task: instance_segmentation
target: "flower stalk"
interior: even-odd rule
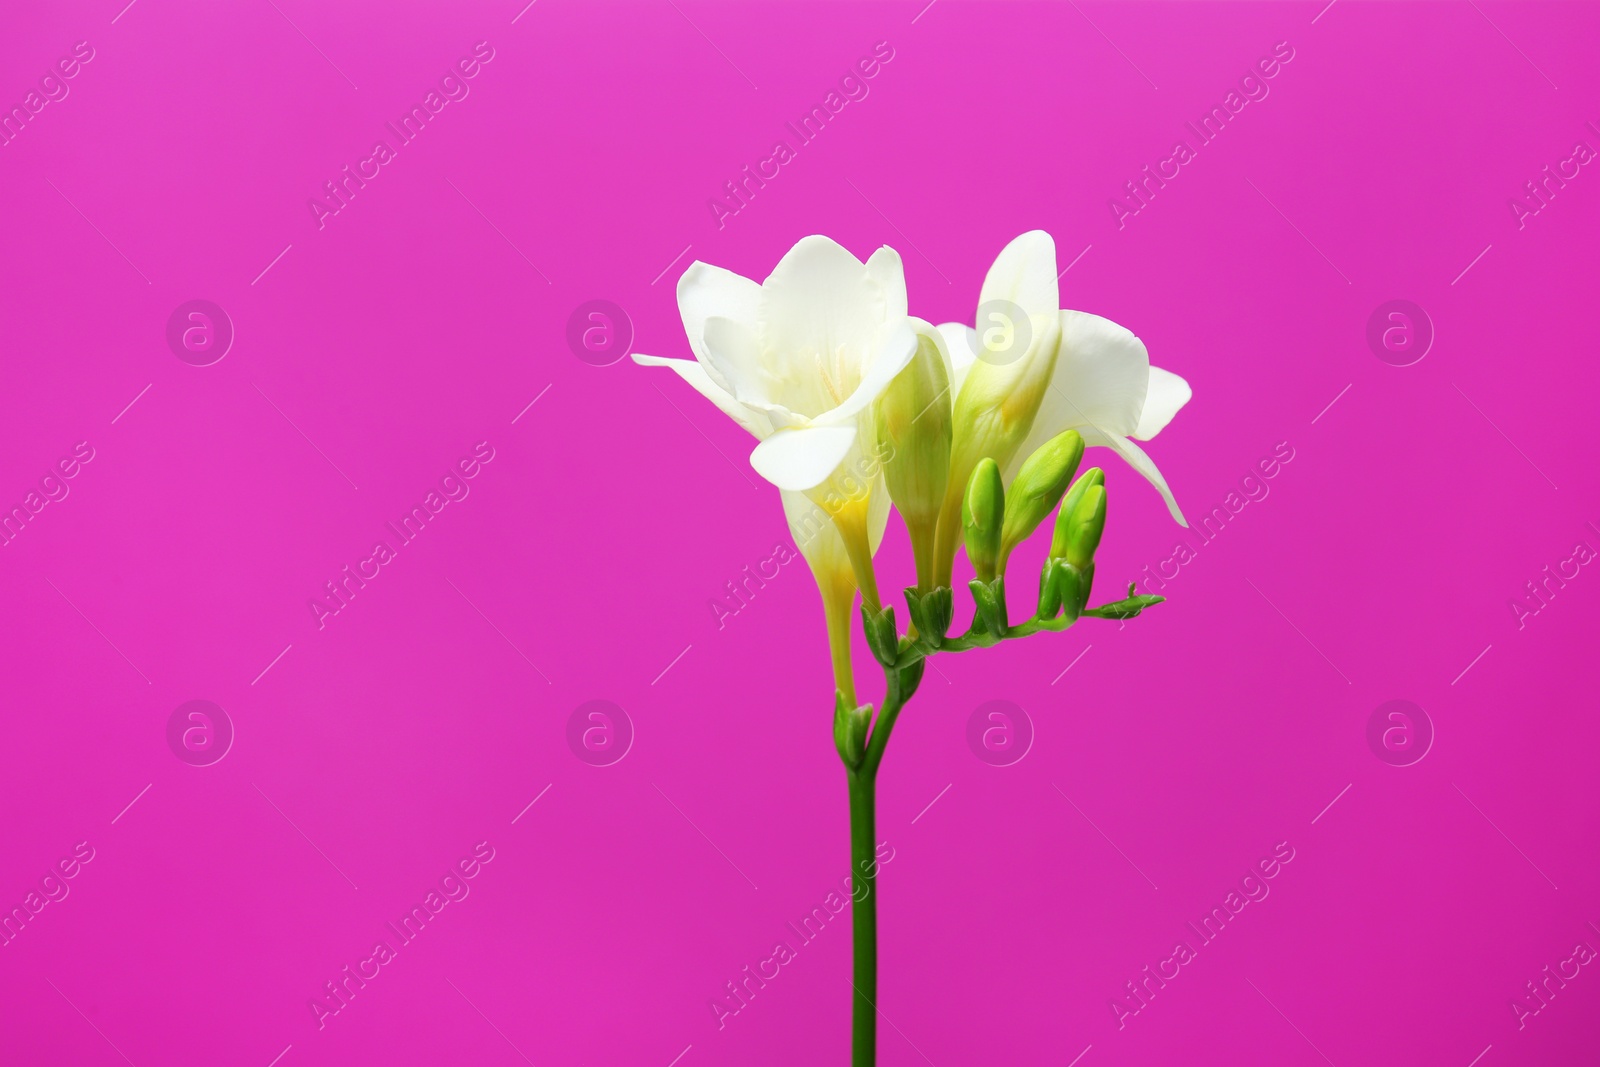
[[[1074,477],[1086,446],[1109,447],[1157,489],[1175,521],[1187,525],[1163,476],[1138,444],[1159,433],[1192,395],[1183,378],[1150,365],[1145,345],[1130,331],[1099,316],[1061,309],[1054,241],[1040,230],[1010,241],[986,274],[973,325],[932,325],[909,315],[901,258],[885,246],[863,262],[827,237],[805,237],[761,283],[697,261],[679,279],[677,299],[694,361],[634,354],[635,363],[670,369],[757,439],[750,466],[779,489],[789,527],[822,593],[834,687],[833,740],[846,772],[850,835],[853,940],[851,1064],[875,1065],[878,1009],[876,781],[892,732],[933,654],[963,652],[1069,628],[1083,618],[1130,620],[1164,598],[1133,592],[1120,600],[1088,607],[1106,515],[1105,477],[1098,467]],[[891,501],[904,520],[915,565],[915,584],[904,591],[906,627],[881,597],[872,559],[882,541]],[[1013,625],[1005,596],[1011,557],[1054,510],[1057,514],[1032,616]],[[852,661],[852,617],[859,595],[862,634],[885,679],[881,705],[860,702]],[[954,561],[963,546],[974,571],[970,624],[955,635]]]

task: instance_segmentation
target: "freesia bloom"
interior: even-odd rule
[[[1032,450],[1065,430],[1076,429],[1088,445],[1111,447],[1160,492],[1176,522],[1187,524],[1163,475],[1135,441],[1153,438],[1193,394],[1180,376],[1151,366],[1146,347],[1131,331],[1097,315],[1060,309],[1054,241],[1044,231],[1030,231],[1006,245],[988,272],[980,295],[978,328],[952,322],[939,326],[952,360],[951,381],[956,392],[950,481],[939,531],[940,557],[947,567],[955,548],[961,492],[980,459],[993,457],[1010,478]]]
[[[837,243],[823,236],[809,236],[796,243],[762,284],[697,261],[680,277],[677,300],[695,362],[634,355],[637,364],[669,367],[760,440],[749,460],[757,472],[784,491],[803,493],[833,518],[858,577],[863,575],[872,599],[870,519],[874,497],[882,494],[880,473],[872,457],[874,402],[916,351],[916,339],[907,317],[907,301],[902,262],[895,250],[882,246],[863,264]]]

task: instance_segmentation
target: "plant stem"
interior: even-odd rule
[[[853,993],[851,1055],[851,1067],[873,1067],[876,1061],[877,935],[877,907],[875,843],[875,786],[876,768],[865,766],[848,772],[852,871],[852,889],[863,885],[864,892],[853,893],[852,915],[853,927]]]

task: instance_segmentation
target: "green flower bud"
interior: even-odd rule
[[[1030,536],[1047,515],[1055,508],[1070,483],[1084,452],[1084,441],[1075,430],[1067,430],[1039,447],[1022,465],[1005,495],[1005,511],[999,569],[1004,572],[1010,554],[1016,546]]]
[[[890,606],[876,611],[864,603],[860,609],[867,642],[876,659],[885,667],[893,667],[898,659],[898,637],[894,613]]]
[[[1004,515],[1004,492],[999,466],[993,459],[985,458],[978,463],[967,485],[962,506],[962,524],[967,554],[981,580],[990,582],[996,577]]]
[[[836,693],[836,706],[834,726],[834,738],[837,750],[846,766],[851,769],[859,767],[864,756],[866,741],[871,723],[873,709],[870,704],[857,707],[850,707],[842,693]]]
[[[1077,503],[1067,524],[1065,560],[1070,564],[1081,569],[1092,565],[1094,555],[1102,536],[1106,515],[1106,492],[1103,485],[1095,485],[1087,488]]]
[[[945,359],[935,333],[918,333],[916,350],[910,362],[897,375],[877,400],[877,441],[889,495],[915,538],[920,527],[931,537],[945,495],[948,478],[952,429],[952,402]]]
[[[1104,486],[1104,473],[1102,469],[1095,467],[1084,472],[1073,484],[1062,501],[1054,529],[1049,556],[1052,560],[1067,557],[1068,533],[1072,515],[1088,489],[1094,486]]]
[[[969,588],[974,598],[976,609],[975,629],[988,634],[997,640],[1004,638],[1009,630],[1004,583],[1005,577],[1001,576],[991,581],[974,580],[969,583]]]

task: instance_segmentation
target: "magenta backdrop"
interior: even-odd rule
[[[567,323],[585,301],[612,301],[631,320],[632,350],[686,357],[673,282],[695,257],[760,278],[805,233],[902,251],[916,314],[969,321],[982,275],[1003,242],[1034,226],[1056,235],[1065,303],[1130,325],[1196,397],[1151,449],[1193,519],[1221,507],[1209,537],[1173,526],[1152,489],[1107,455],[1114,504],[1101,581],[1159,583],[1171,602],[1126,625],[1103,622],[937,663],[901,724],[880,782],[883,1060],[886,1064],[1539,1064],[1592,1062],[1600,1035],[1600,876],[1593,654],[1600,603],[1600,482],[1593,468],[1595,242],[1600,213],[1599,7],[1515,4],[1182,6],[935,4],[358,3],[77,0],[6,12],[0,43],[3,365],[0,411],[5,742],[0,767],[0,1008],[6,1064],[840,1064],[848,1025],[848,917],[794,929],[846,876],[846,814],[817,594],[802,564],[771,562],[788,540],[775,492],[747,469],[748,438],[670,375],[631,365],[626,324],[573,348]],[[788,129],[872,55],[879,61],[810,144]],[[976,709],[1009,701],[1014,763],[967,739]],[[709,203],[782,140],[795,156],[741,202]],[[889,588],[906,584],[908,554],[898,531],[878,559]],[[389,528],[419,504],[433,517],[410,544]],[[419,103],[428,123],[408,142],[390,128]],[[1216,106],[1230,121],[1208,144],[1191,128]],[[1232,919],[1211,942],[1194,929],[1218,906]]]

